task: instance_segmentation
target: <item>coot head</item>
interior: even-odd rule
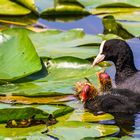
[[[132,51],[128,44],[124,41],[120,39],[110,39],[112,40],[103,41],[100,46],[100,50],[99,53],[95,59],[93,63],[93,65],[100,63],[98,62],[106,61],[110,61],[114,62],[114,63],[116,67],[116,82],[125,80],[127,78],[133,74],[137,71],[135,66],[134,64],[134,60]]]

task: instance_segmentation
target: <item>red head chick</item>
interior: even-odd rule
[[[94,97],[98,95],[98,93],[93,84],[86,78],[86,82],[77,82],[76,85],[76,90],[78,93],[78,95],[82,102],[84,102],[84,103],[89,100],[94,98]]]
[[[103,92],[110,91],[112,88],[112,81],[110,77],[107,73],[103,72],[98,72],[97,74],[100,86],[100,91]]]

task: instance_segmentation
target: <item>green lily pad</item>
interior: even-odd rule
[[[51,8],[51,7],[45,10],[41,13],[42,16],[47,15],[54,15],[52,16],[61,15],[61,16],[64,15],[62,16],[67,15],[88,15],[89,13],[88,11],[84,9],[83,5],[81,5],[78,1],[74,0],[72,1],[60,0],[56,0],[58,1],[54,1],[54,7]]]
[[[101,34],[97,35],[99,36],[104,40],[117,39],[122,39],[122,40],[124,39],[119,36],[115,34],[109,34],[111,33],[104,35],[105,34]]]
[[[129,39],[134,37],[135,36],[130,33],[125,29],[124,29],[120,23],[116,22],[114,17],[110,15],[111,16],[105,16],[102,20],[102,21],[104,28],[104,32],[102,33],[106,34],[111,33],[111,34],[115,34],[125,39]]]
[[[58,118],[58,119],[61,123],[63,120],[70,121],[75,121],[90,122],[95,122],[93,123],[97,122],[106,121],[114,120],[114,117],[110,114],[106,114],[108,113],[104,114],[95,116],[94,114],[89,112],[85,109],[84,110],[84,106],[82,102],[81,101],[77,102],[79,101],[76,102],[74,99],[74,101],[70,101],[65,103],[67,105],[75,109],[74,110],[74,111],[62,117]]]
[[[42,1],[38,0],[29,0],[31,1],[27,0],[15,0],[15,1],[20,3],[24,5],[24,6],[28,8],[37,14],[39,14],[44,10],[47,8],[54,7],[55,5],[55,1],[53,0],[49,1],[51,0],[40,0]]]
[[[103,1],[95,0],[78,0],[80,3],[87,7],[94,7],[92,8],[99,7],[140,7],[140,5],[139,0],[133,0],[135,1],[129,0],[116,0],[118,1],[114,0],[116,1],[112,0]]]
[[[27,119],[33,116],[34,114],[36,119],[41,119],[47,121],[49,116],[49,114],[53,114],[55,118],[62,116],[73,111],[73,108],[65,105],[61,106],[63,105],[36,105],[28,106],[30,105],[22,106],[16,106],[6,105],[0,104],[1,105],[0,110],[0,123],[5,123],[9,120],[18,120]]]
[[[48,119],[48,115],[50,114],[47,113],[42,111],[42,110],[35,108],[30,107],[26,107],[24,108],[8,108],[0,109],[0,115],[1,113],[0,117],[1,115],[0,119],[0,123],[5,123],[9,120],[14,120],[27,119],[33,116],[34,115],[36,115],[38,119],[38,115],[40,119],[43,118],[47,119],[46,120]]]
[[[102,38],[98,36],[85,34],[82,29],[73,29],[68,31],[52,30],[48,30],[44,32],[39,33],[29,32],[28,30],[16,28],[12,28],[14,29],[10,29],[3,31],[3,33],[11,35],[16,34],[19,32],[28,32],[28,34],[32,41],[40,57],[47,57],[54,58],[64,56],[72,56],[82,58],[89,58],[97,55],[98,51],[99,48],[97,46],[101,43],[102,39]]]
[[[30,13],[32,12],[28,9],[16,3],[9,0],[0,0],[0,15],[26,15]]]
[[[3,95],[14,95],[33,96],[52,96],[56,95],[73,94],[74,92],[73,88],[75,83],[78,81],[84,80],[84,77],[86,77],[90,79],[96,86],[98,82],[96,74],[96,72],[105,69],[99,66],[92,67],[91,63],[89,61],[82,59],[71,57],[60,57],[62,58],[58,58],[50,60],[47,65],[47,71],[44,70],[37,74],[26,77],[26,79],[21,79],[22,83],[18,83],[3,85],[0,86],[0,94]],[[22,81],[26,81],[25,83]]]
[[[10,26],[12,24],[16,25],[25,26],[36,23],[37,21],[37,16],[33,15],[34,14],[30,14],[28,15],[22,16],[16,17],[18,16],[11,16],[13,17],[7,16],[0,16],[0,22],[5,23]]]
[[[9,139],[13,138],[11,139],[16,138],[14,139],[19,138],[21,140],[23,138],[25,138],[25,136],[29,136],[33,134],[39,134],[44,131],[46,130],[46,125],[42,125],[34,126],[26,128],[11,128],[13,129],[9,128],[5,128],[5,125],[4,124],[0,124],[0,130],[1,128],[0,135],[4,137],[5,140],[6,138]]]
[[[17,2],[22,4],[28,8],[29,9],[37,13],[38,10],[35,4],[34,0],[14,0]],[[42,1],[41,2],[42,4]]]
[[[109,15],[110,15],[114,16],[116,20],[119,20],[126,21],[124,20],[129,21],[140,21],[140,17],[139,16],[140,12],[140,8],[95,8],[97,9],[92,9],[92,12],[90,13],[98,15],[99,17],[103,17]]]
[[[56,125],[49,127],[50,132],[49,130],[48,134],[58,138],[61,140],[65,140],[66,139],[68,140],[75,139],[79,140],[86,137],[92,137],[92,138],[104,136],[116,133],[119,131],[119,128],[116,126],[96,124],[94,123],[87,123],[75,121],[69,121],[67,122],[61,122],[56,124]]]
[[[18,34],[15,36],[11,36],[3,34],[0,34],[0,68],[1,66],[0,73],[0,79],[5,80],[14,80],[19,78],[24,77],[33,73],[40,70],[42,66],[41,67],[40,59],[37,54],[31,41],[27,35],[28,34],[21,32],[23,33]]]
[[[139,37],[140,35],[140,22],[125,22],[121,21],[121,23],[119,20],[119,22],[122,26],[122,27],[128,31],[128,32],[132,34],[136,37]]]

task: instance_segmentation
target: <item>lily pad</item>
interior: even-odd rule
[[[11,139],[16,138],[14,139],[18,138],[17,139],[19,138],[21,140],[23,137],[25,140],[25,136],[29,136],[34,134],[38,134],[38,133],[40,134],[41,132],[46,130],[46,125],[42,125],[34,126],[26,128],[11,128],[13,129],[9,128],[5,128],[5,125],[4,124],[0,124],[0,130],[1,128],[0,135],[4,137],[4,139],[8,138],[7,139],[11,138],[9,139],[13,138]]]
[[[101,43],[102,39],[102,38],[98,36],[85,34],[83,31],[83,29],[73,29],[68,31],[52,30],[48,30],[44,32],[39,33],[29,32],[28,30],[16,28],[12,28],[14,29],[10,29],[3,31],[3,33],[11,35],[13,34],[17,34],[19,32],[28,32],[28,34],[32,41],[40,57],[47,57],[54,58],[64,56],[72,56],[82,58],[89,58],[97,55],[98,51],[98,45]]]
[[[86,77],[90,79],[95,85],[98,85],[98,81],[97,79],[96,72],[105,69],[99,66],[92,67],[91,63],[87,60],[71,57],[62,57],[60,58],[52,59],[51,61],[47,62],[47,72],[46,70],[42,71],[40,71],[40,73],[26,77],[26,81],[27,82],[9,84],[0,86],[0,94],[3,95],[9,95],[38,96],[49,96],[69,94],[73,94],[74,92],[73,88],[75,83],[78,81],[84,80],[84,77]],[[23,80],[20,81],[25,81],[25,79]]]
[[[15,36],[11,36],[3,34],[0,35],[0,68],[1,66],[0,73],[0,79],[5,80],[14,80],[19,78],[24,77],[33,73],[40,70],[42,66],[41,65],[40,59],[37,54],[31,41],[27,35],[28,34],[21,32],[23,33],[18,34]]]
[[[0,22],[5,23],[11,25],[11,24],[16,25],[25,26],[33,24],[37,22],[37,17],[35,15],[31,14],[28,15],[20,16],[19,17],[15,16],[9,17],[11,16],[0,16]]]
[[[14,104],[45,104],[58,103],[68,101],[74,100],[75,98],[74,96],[70,95],[66,95],[64,96],[60,96],[46,97],[42,97],[38,98],[34,97],[30,98],[31,97],[17,96],[0,96],[0,102],[5,103],[13,103],[14,101]]]
[[[122,26],[124,28],[130,33],[134,35],[136,36],[134,37],[140,37],[140,22],[127,22],[119,21],[119,22]]]
[[[92,9],[92,14],[95,14],[99,16],[99,17],[103,17],[109,15],[110,15],[114,16],[116,20],[119,20],[126,21],[124,20],[129,21],[140,21],[140,17],[139,16],[140,12],[140,8],[95,8],[97,9]]]
[[[73,111],[73,108],[65,105],[40,105],[24,106],[14,106],[8,105],[6,106],[2,104],[0,104],[1,105],[0,110],[0,123],[5,123],[9,120],[18,120],[27,119],[33,116],[34,115],[35,115],[35,119],[40,119],[46,121],[48,120],[49,114],[53,114],[55,118],[56,117],[59,117],[64,115],[68,113]]]
[[[47,8],[54,7],[55,5],[55,1],[53,0],[40,0],[42,1],[38,0],[29,0],[31,1],[27,0],[15,0],[15,1],[20,3],[31,10],[37,14],[39,14],[44,10]]]
[[[17,2],[22,4],[28,8],[29,9],[37,13],[37,11],[38,11],[36,6],[34,0],[14,0]],[[41,2],[42,4],[42,1]]]
[[[11,1],[12,0],[0,0],[0,15],[26,15],[32,12],[31,11],[31,10],[28,9],[16,3]]]
[[[56,125],[49,127],[50,132],[49,130],[48,134],[58,138],[61,140],[65,140],[66,139],[68,140],[75,139],[79,140],[86,137],[92,137],[92,138],[104,136],[117,133],[119,130],[120,129],[116,126],[96,124],[91,123],[87,123],[75,121],[69,121],[67,122],[61,122],[56,124]]]
[[[76,0],[70,1],[60,0],[56,0],[58,1],[54,1],[54,6],[52,9],[51,7],[45,10],[41,13],[42,16],[46,15],[50,15],[54,16],[58,15],[62,16],[67,15],[88,15],[89,13],[88,11],[84,9],[83,5],[82,5],[77,1]]]
[[[110,15],[111,16],[105,16],[102,20],[102,21],[104,28],[104,32],[102,33],[106,34],[111,33],[111,34],[115,34],[121,37],[121,38],[128,39],[132,38],[135,36],[130,33],[125,29],[124,29],[120,23],[116,22],[114,17]]]
[[[114,117],[110,114],[106,114],[108,113],[104,114],[95,116],[94,114],[89,112],[85,109],[84,110],[84,106],[80,100],[79,102],[74,100],[75,101],[71,101],[64,103],[67,105],[75,109],[74,110],[74,111],[60,118],[59,119],[60,122],[64,120],[63,119],[67,121],[75,121],[90,122],[104,122],[113,121],[114,119]]]
[[[112,0],[103,1],[95,0],[78,0],[79,2],[85,6],[94,8],[97,7],[130,7],[128,8],[133,7],[140,7],[140,5],[139,0],[133,0],[135,1],[129,0],[114,0],[116,1]]]

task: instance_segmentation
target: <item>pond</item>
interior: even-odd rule
[[[0,55],[2,59],[2,63],[6,63],[12,62],[15,68],[8,70],[12,66],[9,64],[4,66],[0,64],[1,68],[6,68],[4,72],[0,70],[0,113],[1,119],[0,130],[1,128],[0,137],[1,139],[16,140],[24,139],[29,140],[72,140],[112,139],[117,140],[121,139],[123,140],[140,139],[140,113],[129,115],[119,113],[113,116],[110,114],[105,114],[96,116],[84,109],[83,105],[80,100],[73,96],[75,83],[78,81],[83,81],[84,77],[88,77],[98,88],[97,77],[94,73],[95,73],[101,70],[106,66],[106,71],[114,81],[115,69],[115,65],[110,66],[108,63],[104,63],[98,66],[94,69],[90,67],[90,63],[93,58],[98,52],[99,45],[105,36],[103,20],[102,14],[106,14],[105,9],[101,10],[97,9],[97,15],[87,15],[83,17],[75,16],[75,20],[71,17],[51,16],[47,19],[39,17],[37,18],[35,23],[31,24],[31,26],[37,27],[45,29],[45,32],[35,33],[29,30],[34,30],[34,28],[30,28],[30,26],[22,25],[26,19],[22,18],[20,23],[20,17],[0,16],[0,27],[4,28],[0,35],[0,43],[2,42],[1,52],[3,52],[8,55]],[[122,24],[125,29],[117,28],[118,30],[114,33],[116,38],[121,37],[126,39],[126,41],[130,46],[133,52],[135,64],[138,70],[140,67],[140,45],[139,32],[134,29],[134,34],[139,34],[130,38],[127,36],[131,36],[133,31],[130,27],[134,28],[134,27],[138,28],[140,25],[139,21],[127,21],[126,18],[121,20],[122,15],[115,15],[117,24]],[[47,128],[43,121],[50,121],[49,114],[53,114],[57,121],[57,123]],[[114,23],[114,19],[111,19],[112,27],[108,24],[113,30]],[[85,2],[88,10],[94,7],[90,6]],[[7,22],[7,18],[14,19],[13,21]],[[24,49],[26,44],[29,44],[29,48]],[[131,34],[126,31],[129,27]],[[126,32],[127,35],[123,34],[117,32]],[[110,18],[107,17],[107,22],[110,22]],[[33,60],[28,59],[30,55]],[[118,6],[123,6],[118,2]],[[111,38],[115,38],[114,37],[111,33]],[[10,48],[4,50],[7,46]],[[18,60],[22,61],[22,66],[21,64]],[[24,28],[30,29],[25,31]],[[21,49],[17,47],[21,45]],[[18,55],[21,51],[22,55]],[[79,1],[84,3],[84,0]],[[25,122],[26,122],[28,127],[26,127]],[[127,7],[125,13],[129,8]],[[16,47],[11,48],[12,45]],[[37,119],[41,120],[39,123]],[[25,55],[24,59],[21,58]],[[89,0],[91,4],[93,2]],[[131,19],[130,14],[129,17]]]

